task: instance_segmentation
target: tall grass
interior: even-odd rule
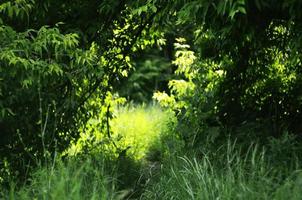
[[[177,120],[173,113],[170,111],[161,109],[158,105],[150,105],[148,106],[142,105],[140,106],[131,106],[121,107],[116,110],[115,114],[115,118],[111,121],[112,132],[112,136],[116,142],[119,147],[123,149],[129,148],[127,152],[128,155],[136,160],[139,160],[148,156],[157,156],[162,157],[159,154],[166,152],[168,147],[172,147],[171,146],[174,141],[177,145],[177,135],[174,131]]]
[[[266,142],[259,143],[241,140],[220,137],[217,143],[211,139],[201,142],[197,148],[184,150],[181,142],[175,132],[176,119],[171,112],[165,111],[156,106],[131,106],[118,109],[115,113],[116,117],[111,121],[112,137],[121,149],[127,149],[126,154],[117,156],[107,155],[109,151],[103,152],[95,151],[91,154],[84,152],[70,157],[64,161],[58,161],[39,167],[24,186],[12,184],[10,190],[0,193],[0,199],[36,199],[49,200],[109,199],[119,200],[124,199],[160,200],[177,199],[181,200],[246,199],[275,199],[279,200],[288,199],[299,200],[302,196],[302,148],[296,138],[286,134],[280,138],[271,138]]]
[[[101,158],[96,159],[75,160],[73,159],[65,162],[59,161],[55,162],[53,166],[43,167],[38,168],[31,177],[29,181],[30,183],[16,189],[14,184],[12,182],[10,191],[5,193],[4,197],[11,200],[15,199],[30,200],[34,199],[49,200],[76,200],[89,199],[94,200],[105,199],[103,200],[112,199],[117,199],[121,193],[116,192],[116,183],[118,183],[113,169],[109,174],[108,166],[109,162]]]
[[[157,199],[161,200],[176,199],[182,200],[243,199],[275,199],[279,200],[288,199],[301,199],[302,193],[302,177],[301,162],[299,157],[291,157],[275,159],[279,152],[272,156],[269,147],[261,147],[254,143],[250,145],[248,149],[243,150],[238,143],[227,140],[226,144],[214,149],[214,148],[202,151],[189,151],[186,155],[178,157],[167,157],[158,169],[158,174],[150,177],[143,187],[142,194],[134,194],[131,188],[122,189],[118,187],[120,181],[122,181],[118,175],[118,164],[106,159],[71,160],[67,162],[59,162],[53,167],[43,167],[37,170],[33,175],[30,184],[15,190],[13,186],[11,191],[6,193],[7,199],[80,199],[137,199],[150,200]],[[132,173],[124,174],[130,176]],[[287,154],[289,152],[281,152]],[[271,162],[273,158],[275,162]]]
[[[282,165],[282,168],[274,165],[277,163],[271,163],[270,155],[267,154],[265,148],[261,148],[256,144],[252,144],[248,150],[244,152],[233,142],[228,141],[227,144],[220,147],[200,154],[193,153],[189,156],[185,156],[176,158],[172,158],[166,163],[159,177],[149,184],[141,199],[181,199],[179,200],[190,199],[210,200],[217,199],[271,199],[301,199],[302,195],[302,172],[298,158],[287,158],[284,162],[296,160],[296,163],[288,162],[288,165]]]
[[[113,117],[110,121],[110,139],[108,136],[107,128],[97,128],[101,122],[97,119],[91,119],[89,122],[89,127],[81,135],[79,140],[70,146],[70,147],[65,153],[69,155],[75,155],[87,151],[86,147],[91,152],[106,152],[116,157],[120,156],[120,153],[125,150],[127,156],[137,161],[145,158],[151,154],[156,157],[155,152],[167,152],[167,148],[177,145],[177,135],[174,131],[177,120],[173,112],[161,109],[158,105],[137,105],[135,106],[130,104],[126,106],[114,108]]]
[[[50,165],[44,165],[37,168],[28,181],[23,187],[15,186],[12,182],[10,191],[4,192],[4,197],[8,199],[73,199],[123,199],[127,197],[138,198],[148,176],[149,166],[142,160],[154,158],[158,160],[162,158],[164,152],[170,152],[168,145],[172,147],[171,143],[176,144],[173,139],[177,135],[173,132],[176,122],[173,112],[165,111],[156,105],[142,106],[130,106],[117,108],[114,114],[115,116],[110,122],[112,135],[111,136],[118,148],[123,149],[127,149],[126,154],[115,155],[116,151],[114,149],[110,150],[107,148],[114,148],[110,142],[108,147],[106,142],[102,143],[105,135],[101,132],[89,132],[80,139],[80,143],[77,143],[77,154],[65,152],[64,156],[70,157],[65,161],[57,161]],[[90,143],[89,149],[81,148],[83,141]],[[92,142],[85,138],[93,138]],[[99,142],[94,140],[100,139]],[[148,169],[141,169],[145,167]]]

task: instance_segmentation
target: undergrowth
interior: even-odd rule
[[[202,199],[200,200],[224,199],[300,199],[302,195],[302,189],[301,146],[298,151],[297,145],[292,144],[292,147],[282,152],[273,150],[279,147],[277,143],[285,143],[289,144],[291,142],[290,135],[280,139],[270,139],[271,143],[263,146],[256,143],[250,144],[248,150],[243,150],[237,142],[229,139],[225,141],[226,144],[215,147],[215,145],[207,149],[191,151],[182,156],[170,159],[164,163],[164,167],[159,176],[150,183],[142,196],[142,199]]]
[[[172,199],[186,200],[195,199],[205,200],[220,199],[299,199],[302,195],[302,150],[296,137],[285,133],[281,138],[267,138],[265,142],[249,141],[242,142],[243,138],[220,137],[213,141],[210,135],[193,148],[185,148],[175,131],[176,121],[172,113],[163,110],[155,106],[130,107],[119,108],[115,113],[116,118],[111,121],[112,137],[118,145],[126,151],[116,156],[111,156],[108,152],[92,151],[93,153],[84,153],[63,158],[54,161],[50,164],[42,165],[36,169],[25,184],[12,182],[9,189],[2,189],[0,193],[1,199],[76,199],[112,199],[116,200],[123,199],[157,199],[161,200]]]
[[[156,105],[151,105],[147,106],[141,105],[143,106],[127,106],[116,109],[115,116],[111,122],[112,132],[112,136],[120,148],[124,149],[128,148],[127,155],[137,160],[146,159],[159,160],[166,154],[176,151],[182,144],[178,136],[175,132],[175,128],[177,123],[177,120],[172,111],[164,110]]]
[[[95,159],[90,158],[88,159],[72,159],[64,162],[60,160],[54,161],[52,165],[39,167],[32,175],[28,184],[16,187],[15,183],[11,183],[10,191],[8,191],[3,194],[6,199],[19,199],[26,200],[39,199],[43,200],[52,199],[72,199],[76,200],[85,199],[116,199],[121,194],[115,191],[117,183],[116,174],[114,167],[110,170],[109,161],[100,156],[99,158]]]

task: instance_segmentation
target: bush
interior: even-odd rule
[[[51,28],[43,27],[37,31],[28,31],[19,33],[7,26],[0,26],[0,36],[7,39],[0,42],[1,52],[0,51],[1,75],[1,94],[0,113],[1,117],[0,124],[1,133],[0,150],[0,154],[1,160],[8,159],[14,170],[12,171],[20,170],[30,162],[34,164],[35,160],[46,156],[46,152],[62,151],[69,143],[72,139],[77,137],[78,133],[77,129],[81,124],[85,122],[85,112],[83,115],[82,109],[88,106],[87,100],[91,86],[88,82],[91,76],[105,77],[104,68],[99,60],[98,49],[97,45],[92,44],[89,50],[83,50],[78,48],[78,36],[75,34],[61,34],[57,28]],[[101,101],[106,94],[100,92],[92,97]]]

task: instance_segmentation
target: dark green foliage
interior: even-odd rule
[[[15,171],[20,170],[27,165],[32,165],[42,158],[49,156],[56,151],[61,152],[79,135],[79,128],[85,126],[85,122],[99,110],[103,105],[106,97],[112,89],[112,83],[120,77],[127,76],[128,71],[131,67],[130,57],[133,52],[150,44],[149,40],[157,35],[145,35],[148,24],[153,17],[152,13],[146,15],[144,19],[137,19],[131,5],[123,1],[51,1],[17,0],[19,1],[8,1],[0,3],[0,35],[1,39],[0,46],[1,82],[0,93],[1,97],[0,106],[0,123],[1,135],[0,150],[1,166],[5,165],[6,158]],[[24,177],[24,171],[19,171],[19,175]]]
[[[217,104],[217,113],[224,124],[234,126],[246,121],[264,120],[269,119],[272,134],[277,135],[287,128],[298,133],[300,132],[299,128],[295,122],[301,118],[300,110],[301,102],[299,101],[301,93],[296,89],[301,83],[299,78],[301,71],[301,65],[299,57],[300,53],[297,44],[301,38],[296,34],[300,26],[300,16],[294,1],[290,4],[285,2],[265,1],[261,3],[258,1],[235,1],[229,8],[227,2],[224,13],[219,10],[220,2],[218,5],[217,18],[205,18],[204,30],[211,31],[212,37],[207,42],[216,53],[204,57],[201,53],[202,58],[209,58],[221,64],[219,69],[224,70],[224,76],[220,83],[216,94]],[[213,11],[210,7],[208,12],[210,16]],[[236,14],[233,14],[233,9],[237,9]]]
[[[302,6],[299,1],[276,1],[272,0],[262,1],[255,0],[217,1],[206,1],[178,1],[168,4],[166,8],[175,12],[175,16],[168,19],[171,23],[183,28],[190,27],[190,31],[180,36],[188,38],[196,57],[194,64],[190,67],[198,72],[191,81],[195,84],[194,92],[181,100],[192,104],[186,108],[186,115],[190,115],[189,126],[200,130],[200,124],[215,126],[222,125],[230,128],[243,125],[247,122],[252,123],[264,122],[268,127],[270,134],[277,136],[286,130],[297,133],[301,133],[301,127],[299,122],[302,118],[301,111],[301,67],[301,50],[300,46],[301,36],[301,14],[299,10]]]
[[[146,53],[147,55],[143,55],[134,62],[134,70],[129,75],[129,77],[125,78],[127,80],[122,80],[120,85],[119,92],[120,95],[126,97],[130,100],[134,100],[136,102],[148,102],[152,98],[152,94],[156,91],[160,90],[165,90],[167,85],[168,80],[171,78],[172,74],[171,66],[170,62],[167,58],[163,58],[158,52],[153,53],[152,51]]]
[[[74,136],[67,131],[74,128],[67,124],[75,124],[78,104],[84,99],[86,93],[80,92],[87,90],[88,86],[85,80],[92,75],[92,71],[99,76],[104,76],[103,70],[95,71],[94,66],[99,65],[97,59],[96,46],[93,46],[90,50],[84,51],[76,49],[78,44],[77,36],[73,34],[65,35],[60,34],[59,30],[55,28],[50,29],[43,27],[37,31],[30,31],[18,33],[11,28],[4,25],[1,29],[1,37],[7,40],[2,40],[1,47],[1,78],[3,83],[1,87],[1,155],[5,156],[9,155],[18,159],[22,158],[23,151],[28,153],[25,155],[37,156],[37,152],[42,153],[41,150],[52,149],[56,148],[60,149]],[[58,132],[63,133],[60,137]],[[85,68],[81,67],[86,64]]]
[[[204,155],[230,164],[216,163],[221,169],[211,168],[212,164],[203,157],[202,163],[184,159],[184,163],[199,175],[215,176],[209,182],[216,190],[208,198],[219,196],[220,189],[229,198],[236,194],[232,188],[243,179],[243,189],[238,190],[242,198],[250,193],[240,193],[251,186],[257,190],[262,177],[271,173],[268,163],[278,166],[275,173],[280,169],[282,173],[280,177],[274,174],[266,180],[270,184],[263,194],[268,195],[267,191],[276,188],[273,198],[278,198],[282,191],[299,191],[294,185],[296,179],[288,178],[289,188],[281,183],[300,164],[299,143],[299,137],[291,137],[284,133],[301,134],[302,106],[302,64],[301,60],[302,4],[299,0],[282,1],[272,0],[178,0],[174,1],[154,0],[143,1],[117,0],[76,0],[72,1],[4,0],[0,5],[0,184],[16,177],[28,178],[27,174],[32,168],[63,152],[66,157],[70,156],[66,149],[74,144],[74,151],[79,150],[81,155],[111,152],[119,161],[114,164],[123,174],[117,175],[123,188],[136,186],[135,180],[140,179],[139,165],[130,158],[130,153],[142,155],[146,162],[157,163],[169,156],[173,148],[179,150],[184,139],[188,148],[197,147]],[[156,126],[151,123],[151,118],[143,117],[131,123],[140,125],[122,135],[123,123],[129,123],[130,114],[113,121],[115,106],[123,101],[119,96],[141,102],[149,101],[152,95],[163,106],[171,108],[178,117],[178,122],[168,123],[163,137],[140,149],[150,148],[148,153],[133,148],[126,139],[132,131],[132,138],[147,141],[145,134],[157,133]],[[229,151],[229,146],[225,147],[226,137],[230,133],[243,147],[225,154],[212,149],[205,154],[203,147],[209,144],[221,144],[224,150]],[[254,141],[265,143],[264,135],[270,141],[266,160],[260,160],[265,157],[256,147],[244,144]],[[243,177],[255,172],[254,183]],[[188,186],[186,192],[194,198],[195,193]],[[224,172],[231,174],[228,181],[221,176]],[[201,179],[196,182],[185,182],[195,187]],[[279,181],[277,186],[272,181],[276,176]],[[283,161],[290,162],[290,168],[284,165]],[[230,165],[234,161],[240,167]],[[135,170],[126,173],[128,167]],[[184,181],[188,176],[180,174]],[[230,183],[226,189],[222,183]],[[231,169],[238,170],[234,176]],[[256,168],[246,169],[249,165]],[[173,170],[166,173],[176,174]],[[172,181],[178,182],[178,177]],[[254,165],[259,161],[261,165]]]

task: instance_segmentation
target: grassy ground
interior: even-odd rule
[[[88,155],[72,157],[63,161],[58,160],[46,166],[42,166],[35,170],[28,183],[17,187],[12,182],[10,190],[1,190],[3,199],[76,199],[151,199],[178,199],[182,200],[189,199],[281,199],[301,199],[302,193],[302,170],[301,165],[302,149],[293,137],[287,135],[279,139],[270,139],[265,145],[256,143],[239,144],[235,139],[227,138],[219,143],[207,142],[201,143],[199,147],[194,149],[185,149],[175,132],[175,118],[170,112],[164,111],[155,106],[143,107],[144,106],[118,108],[115,114],[116,118],[111,123],[113,134],[117,144],[123,148],[129,147],[124,156],[112,157],[99,152],[92,155]]]
[[[160,159],[162,153],[168,152],[172,150],[166,148],[171,146],[173,142],[177,142],[177,136],[174,131],[177,121],[176,117],[174,115],[171,111],[164,111],[159,107],[155,105],[149,106],[135,106],[137,107],[130,106],[118,108],[115,113],[115,118],[112,120],[111,125],[113,134],[112,135],[118,146],[123,149],[130,148],[127,152],[128,155],[136,160],[140,160],[149,157],[149,159]]]
[[[30,183],[16,189],[13,183],[12,183],[10,191],[8,191],[3,195],[8,199],[19,199],[26,200],[39,199],[43,200],[50,199],[72,199],[76,200],[85,199],[117,199],[119,193],[115,191],[116,179],[114,170],[108,170],[108,166],[109,162],[102,158],[98,158],[97,160],[90,159],[82,160],[70,160],[66,162],[57,161],[53,163],[53,166],[43,167],[38,168],[31,177]]]
[[[302,193],[302,180],[301,161],[296,157],[289,157],[283,160],[270,160],[274,155],[270,155],[262,148],[255,144],[252,144],[247,152],[243,153],[240,149],[236,149],[236,143],[228,142],[228,144],[217,147],[216,151],[203,152],[202,154],[194,152],[186,156],[170,159],[165,165],[159,176],[146,189],[141,199],[198,199],[202,200],[223,199],[277,199],[281,200],[286,199],[301,199]]]

